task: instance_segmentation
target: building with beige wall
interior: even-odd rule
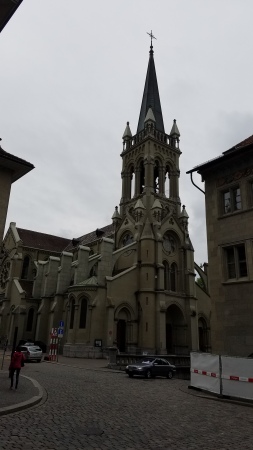
[[[252,300],[253,278],[253,135],[223,153],[220,157],[198,166],[187,173],[192,173],[196,171],[201,175],[205,185],[206,218],[209,272],[209,289],[212,301],[211,308],[212,352],[217,353],[241,356],[247,356],[253,352],[253,304]]]
[[[2,241],[3,237],[6,220],[11,189],[12,183],[16,181],[34,168],[34,166],[30,163],[3,150],[0,145],[0,242]],[[0,257],[1,260],[1,254]]]
[[[40,254],[33,260],[36,267],[30,301],[36,312],[36,322],[33,329],[34,339],[49,343],[51,327],[58,327],[61,320],[65,325],[62,345],[66,356],[101,356],[101,348],[115,346],[122,352],[139,352],[185,354],[200,347],[206,351],[210,350],[210,298],[208,292],[207,271],[203,270],[194,263],[194,251],[188,230],[189,218],[180,198],[180,133],[175,119],[169,134],[165,131],[156,75],[153,50],[151,46],[141,109],[136,133],[132,134],[128,121],[123,135],[122,162],[122,187],[119,202],[112,215],[112,223],[102,228],[68,242],[59,255],[51,253],[43,259]],[[25,324],[29,313],[28,302],[23,301],[23,318],[14,319],[23,322],[23,338],[27,338]],[[5,288],[2,292],[5,302],[6,313],[12,315],[13,302]],[[195,284],[195,269],[202,281],[200,286]],[[13,329],[9,324],[6,330],[11,341]],[[17,283],[9,272],[9,284]],[[24,263],[24,250],[20,259]],[[13,253],[11,260],[17,258]]]

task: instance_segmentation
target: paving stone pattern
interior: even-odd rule
[[[19,382],[18,389],[10,390],[10,381],[11,381],[8,377],[8,371],[0,371],[0,408],[5,407],[9,407],[15,403],[19,403],[23,402],[27,400],[27,392],[29,392],[29,397],[37,396],[39,393],[38,388],[34,387],[32,382],[26,378],[21,375],[26,370],[22,370],[19,378]],[[14,377],[14,388],[15,386],[15,375]],[[1,444],[1,438],[0,440],[0,446]]]
[[[160,378],[149,380],[133,378],[129,379],[125,374],[98,370],[89,370],[47,363],[27,365],[26,375],[36,379],[45,389],[47,393],[42,403],[30,409],[0,417],[0,450],[21,450],[38,449],[49,450],[108,449],[112,450],[169,449],[244,450],[253,449],[253,408],[201,398],[193,395],[187,389],[187,381],[174,379],[170,380]]]

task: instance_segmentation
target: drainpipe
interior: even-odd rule
[[[192,184],[205,195],[205,191],[204,191],[194,183],[192,174],[194,173],[192,172],[190,172],[191,180]]]

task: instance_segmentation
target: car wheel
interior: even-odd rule
[[[173,375],[172,371],[169,371],[167,374],[167,378],[170,379],[172,379]]]
[[[37,363],[40,363],[41,361],[41,359],[37,360]]]
[[[133,374],[131,373],[128,374],[130,378],[133,378]]]
[[[152,378],[152,374],[150,370],[147,370],[145,374],[145,377],[149,379]]]

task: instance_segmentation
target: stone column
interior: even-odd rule
[[[108,306],[107,307],[107,322],[106,341],[106,346],[109,347],[113,346],[114,336],[114,309],[115,309],[114,305],[110,305]]]
[[[90,248],[80,245],[78,249],[78,258],[77,263],[75,267],[74,284],[77,284],[85,280],[89,277],[88,263],[89,259]]]
[[[135,196],[141,195],[140,194],[140,170],[139,168],[135,170]]]
[[[58,270],[58,275],[56,292],[59,293],[64,293],[67,289],[70,284],[71,278],[71,267],[73,255],[74,254],[63,251],[61,255],[61,264]]]
[[[163,195],[165,194],[165,168],[166,167],[162,166],[160,167],[159,168],[159,193]]]
[[[151,154],[151,148],[150,150],[151,145],[149,141],[148,144],[148,153],[145,157],[144,159],[145,179],[145,188],[144,190],[147,194],[152,192],[153,194],[154,192],[154,158]]]
[[[156,311],[156,349],[159,355],[160,354],[164,354],[167,352],[166,347],[166,317],[165,302],[161,301],[161,302],[158,300],[159,305],[160,309]],[[159,300],[160,296],[158,296]]]

